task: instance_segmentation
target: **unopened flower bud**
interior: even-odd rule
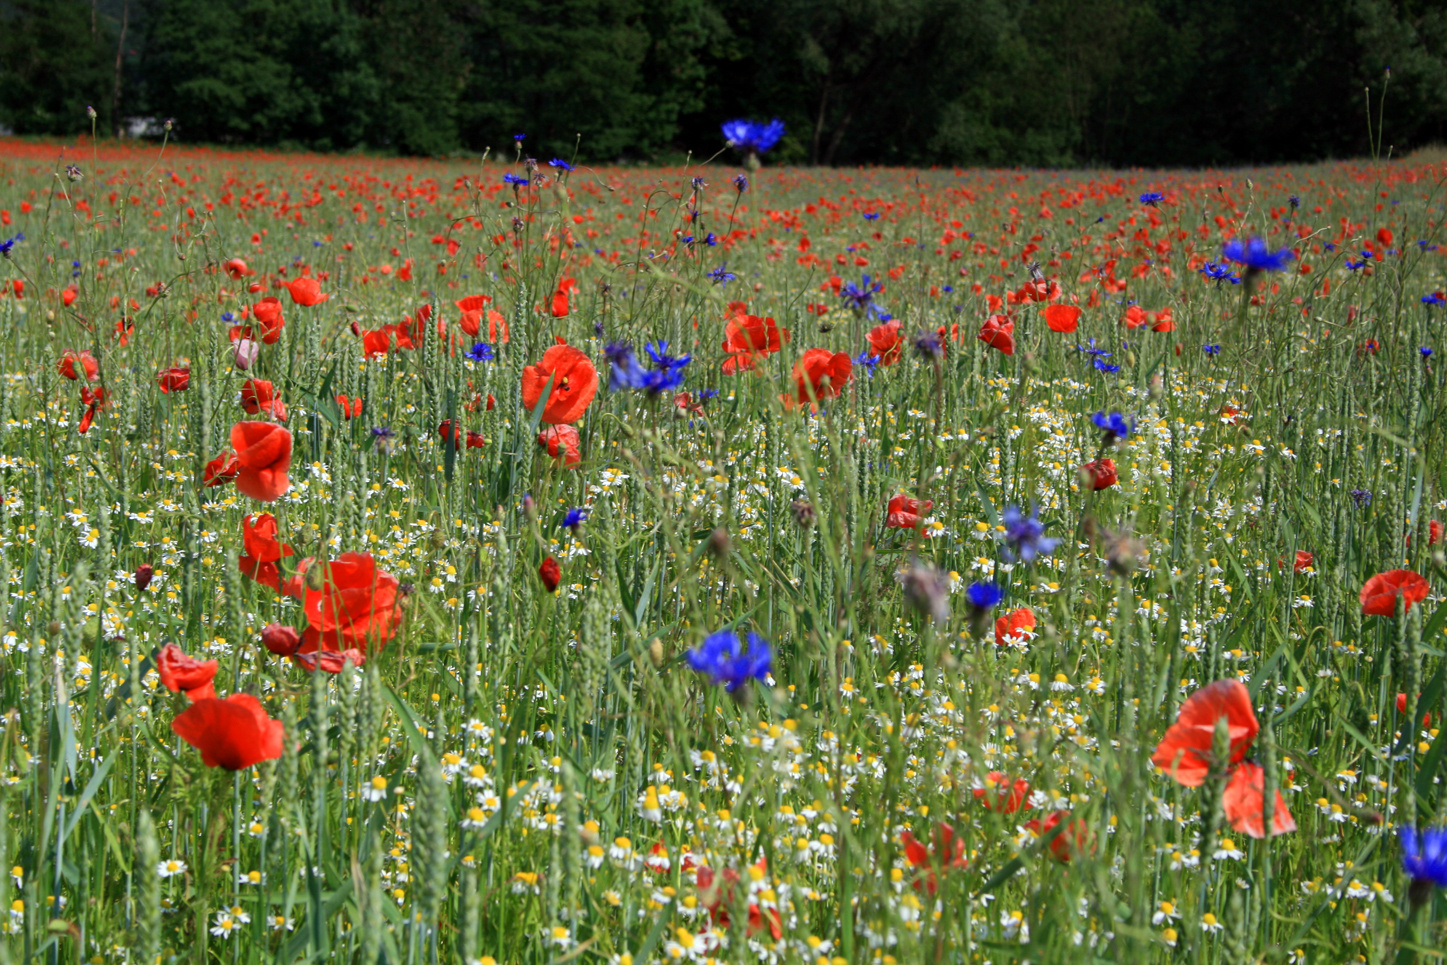
[[[261,633],[261,640],[266,649],[272,653],[283,657],[295,655],[301,644],[301,638],[293,627],[276,623],[265,626]]]
[[[234,350],[234,363],[237,370],[247,371],[259,355],[260,345],[256,342],[247,338],[242,338],[235,343]]]
[[[154,570],[151,564],[142,564],[136,568],[134,576],[134,581],[137,591],[144,591],[150,583],[154,574]]]

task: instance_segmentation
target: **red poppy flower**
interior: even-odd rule
[[[1298,551],[1295,556],[1293,568],[1295,573],[1302,573],[1311,569],[1314,564],[1314,555],[1308,551]]]
[[[1078,306],[1062,304],[1050,304],[1044,310],[1043,315],[1050,330],[1061,333],[1072,333],[1077,330],[1082,311]]]
[[[73,351],[66,351],[57,362],[57,368],[60,375],[71,380],[78,380],[82,372],[86,381],[95,381],[98,376],[98,362],[89,351],[82,351],[78,353]]]
[[[1146,311],[1138,304],[1131,304],[1126,310],[1122,322],[1128,329],[1134,329],[1143,327],[1148,324],[1147,315]]]
[[[480,449],[485,447],[485,438],[483,434],[475,431],[468,431],[466,434],[465,448],[471,449],[476,448]]]
[[[300,653],[310,653],[320,649],[336,651],[381,649],[396,632],[402,617],[398,596],[399,583],[393,575],[378,568],[369,553],[346,553],[325,565],[325,575],[320,589],[304,588],[304,609],[308,623]],[[298,566],[298,574],[305,572]]]
[[[216,697],[213,681],[218,669],[218,661],[214,659],[203,661],[189,657],[177,644],[169,643],[160,649],[156,659],[156,668],[163,686],[172,692],[184,692],[193,701]]]
[[[248,694],[233,694],[224,700],[210,698],[198,700],[174,719],[171,726],[174,733],[201,752],[203,765],[234,771],[245,769],[263,760],[278,759],[282,755],[285,733],[283,723],[269,718],[256,698]]]
[[[1264,773],[1260,765],[1250,761],[1244,761],[1233,768],[1228,778],[1223,798],[1224,815],[1234,830],[1258,839],[1264,838]],[[1295,831],[1297,826],[1279,789],[1275,797],[1271,835],[1274,836]]]
[[[78,291],[74,286],[70,286],[61,291],[61,296],[63,307],[71,307],[78,297]]]
[[[339,652],[325,650],[312,653],[298,653],[293,656],[295,662],[309,672],[314,672],[318,669],[331,674],[340,674],[349,660],[357,668],[364,665],[367,655],[362,651],[355,648]]]
[[[264,627],[261,633],[261,641],[268,651],[279,656],[288,657],[296,654],[301,644],[301,637],[293,627],[276,623]]]
[[[120,346],[124,347],[128,345],[130,336],[134,331],[134,324],[130,322],[129,318],[123,317],[116,322],[114,328],[114,333]]]
[[[1175,327],[1171,308],[1167,307],[1158,312],[1147,313],[1147,319],[1152,325],[1152,331],[1164,333],[1174,331]]]
[[[223,264],[223,269],[228,276],[234,280],[238,280],[244,277],[253,276],[256,272],[248,268],[247,264],[241,258],[234,258],[227,261]]]
[[[365,331],[362,336],[364,353],[366,357],[371,358],[387,354],[390,349],[393,326],[386,326],[380,329]]]
[[[722,347],[730,356],[723,363],[722,370],[725,375],[753,368],[757,359],[778,352],[784,342],[789,341],[789,331],[779,328],[773,317],[761,317],[749,314],[744,302],[734,302],[729,305],[729,315],[725,328],[726,337]]]
[[[1030,783],[1024,778],[1011,779],[1001,771],[992,771],[987,774],[984,787],[973,788],[973,796],[982,802],[987,809],[1004,813],[1012,813],[1023,808],[1028,810],[1032,807],[1028,800],[1030,793]]]
[[[162,393],[166,393],[186,391],[189,387],[190,371],[188,367],[172,367],[158,371],[156,381]]]
[[[1443,533],[1443,525],[1438,521],[1434,519],[1429,521],[1429,547],[1436,545],[1441,541]]]
[[[1394,616],[1396,612],[1396,600],[1399,595],[1404,599],[1404,612],[1410,609],[1413,604],[1421,602],[1429,593],[1429,584],[1425,578],[1413,571],[1404,569],[1397,569],[1375,575],[1366,582],[1359,595],[1363,615]]]
[[[995,628],[995,641],[998,646],[1006,646],[1026,639],[1025,633],[1033,633],[1036,626],[1036,619],[1031,608],[1021,607],[1006,615],[997,618]]]
[[[1024,284],[1018,292],[1018,296],[1021,300],[1040,301],[1052,301],[1060,297],[1061,291],[1058,282],[1041,280],[1037,281],[1032,280]]]
[[[553,317],[563,317],[569,314],[569,294],[577,288],[577,283],[573,278],[564,277],[550,300],[550,312]]]
[[[1108,458],[1103,458],[1097,461],[1093,460],[1081,466],[1079,472],[1085,480],[1090,481],[1094,490],[1102,490],[1118,484],[1118,475],[1116,466],[1113,460]]]
[[[345,394],[339,394],[334,398],[341,411],[342,417],[348,420],[361,416],[363,408],[363,400],[360,396],[350,399]]]
[[[1400,692],[1396,696],[1396,706],[1399,714],[1404,714],[1407,712],[1407,697],[1406,693]],[[1424,713],[1422,720],[1422,725],[1425,729],[1431,726],[1431,717],[1430,713]],[[1421,694],[1418,694],[1419,699]]]
[[[559,564],[554,557],[548,556],[541,565],[539,569],[539,576],[547,591],[551,593],[555,591],[561,580],[561,572]]]
[[[454,301],[454,303],[460,312],[483,311],[492,301],[491,296],[483,295],[473,295]]]
[[[450,443],[455,447],[460,446],[462,441],[462,435],[463,431],[460,424],[455,424],[453,420],[445,420],[438,425],[437,431],[444,444]]]
[[[273,416],[280,421],[286,421],[286,409],[284,403],[276,396],[273,383],[265,380],[249,379],[243,385],[241,392],[241,405],[248,414],[254,415],[265,413]]]
[[[1064,830],[1054,836],[1049,845],[1050,853],[1059,861],[1068,862],[1075,856],[1094,852],[1095,848],[1093,837],[1082,818],[1070,822]],[[1043,820],[1035,819],[1025,822],[1024,827],[1038,837],[1048,836],[1063,822],[1069,821],[1071,812],[1066,810],[1055,810]]]
[[[703,416],[705,412],[701,402],[696,402],[690,392],[680,392],[675,395],[673,402],[675,409],[675,417],[686,418],[691,415]]]
[[[227,450],[212,460],[208,461],[204,468],[203,477],[203,485],[207,487],[214,487],[223,485],[234,480],[240,474],[240,467],[236,453],[232,450]]]
[[[542,414],[542,422],[554,425],[573,422],[583,414],[595,396],[598,385],[598,377],[594,365],[585,353],[560,340],[544,353],[539,363],[525,367],[522,374],[522,403],[529,413],[536,407],[551,377],[552,387]]]
[[[275,344],[280,338],[285,324],[281,301],[273,296],[267,296],[252,306],[252,315],[261,326],[262,332],[262,342],[266,344]]]
[[[276,563],[284,557],[294,555],[292,547],[276,539],[277,527],[275,517],[268,513],[248,514],[243,520],[243,541],[245,553],[238,558],[238,565],[241,572],[255,581],[280,592],[279,570]]]
[[[1169,728],[1152,756],[1152,763],[1184,786],[1198,787],[1207,777],[1218,719],[1226,718],[1230,739],[1230,764],[1236,764],[1242,761],[1260,729],[1246,687],[1236,679],[1217,681],[1193,693],[1180,708],[1177,721]]]
[[[555,460],[561,461],[565,468],[572,468],[578,465],[581,460],[579,445],[580,437],[576,429],[569,425],[564,424],[550,427],[540,432],[537,438],[538,444],[546,448],[550,456]]]
[[[480,327],[484,314],[483,310],[477,310],[473,311],[466,311],[462,313],[459,319],[459,326],[464,333],[472,337],[477,337],[480,331]]]
[[[868,332],[866,336],[870,347],[870,355],[878,359],[881,366],[891,366],[901,358],[905,340],[900,333],[901,322],[896,319],[875,327]]]
[[[936,894],[938,887],[936,868],[945,871],[967,868],[964,844],[949,824],[942,822],[936,828],[933,835],[934,853],[914,837],[911,831],[906,830],[901,833],[900,840],[904,848],[906,860],[910,866],[923,872],[912,884],[916,890],[924,889],[930,895]]]
[[[846,352],[832,353],[825,349],[808,349],[796,363],[792,372],[795,388],[793,395],[782,396],[786,408],[811,403],[811,398],[821,400],[839,395],[852,376],[852,360]]]
[[[917,529],[921,526],[923,514],[928,513],[932,508],[933,502],[929,500],[920,500],[899,494],[890,499],[887,509],[886,527],[891,528]]]
[[[699,894],[700,902],[708,912],[712,923],[718,928],[727,930],[730,923],[729,909],[733,904],[734,887],[740,882],[740,874],[728,867],[717,877],[712,868],[705,865],[697,870],[695,881]],[[777,907],[769,907],[764,914],[756,903],[750,902],[747,909],[748,919],[745,931],[751,937],[767,927],[775,942],[782,937],[782,919]],[[752,867],[763,873],[767,872],[767,860],[762,858]]]
[[[1014,347],[1013,331],[1014,325],[1013,321],[1009,316],[996,314],[988,317],[981,327],[976,338],[990,347],[997,349],[1007,356],[1013,355]]]
[[[301,277],[285,284],[294,303],[306,307],[314,306],[327,300],[331,295],[320,292],[320,283],[314,278],[308,277]]]
[[[96,414],[110,401],[108,394],[104,386],[98,386],[93,390],[88,386],[82,386],[80,393],[81,401],[86,408],[77,426],[78,432],[83,435],[89,432]]]
[[[230,438],[239,470],[236,480],[237,489],[243,494],[265,502],[274,501],[290,489],[288,474],[292,451],[292,436],[290,432],[272,423],[254,422],[237,422],[232,428]]]

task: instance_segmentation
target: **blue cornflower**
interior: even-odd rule
[[[707,277],[715,281],[715,283],[722,285],[737,278],[737,275],[728,271],[722,265],[707,273]]]
[[[376,438],[391,438],[394,434],[392,430],[385,426],[372,427],[370,431],[372,436]]]
[[[1293,195],[1288,197],[1288,203],[1293,210],[1299,207],[1301,202],[1300,197]]]
[[[676,368],[680,369],[687,366],[691,360],[691,355],[686,355],[675,357],[667,355],[668,342],[664,340],[645,344],[645,350],[656,366],[663,368]]]
[[[1351,271],[1356,271],[1367,265],[1373,258],[1372,252],[1365,250],[1360,252],[1360,260],[1353,262],[1349,257],[1344,260],[1344,264],[1347,269]]]
[[[1439,306],[1447,304],[1447,297],[1444,297],[1444,292],[1433,292],[1421,297],[1421,302],[1429,306]]]
[[[1003,590],[992,582],[974,582],[967,588],[966,597],[971,607],[982,611],[992,608],[1000,603],[1003,598]]]
[[[1106,443],[1108,444],[1119,439],[1127,439],[1135,429],[1135,419],[1128,421],[1119,411],[1113,411],[1108,415],[1103,411],[1092,415],[1092,423],[1106,434]]]
[[[877,212],[864,212],[862,216],[867,220],[874,221],[872,220],[877,220],[881,215]]]
[[[1447,828],[1426,828],[1419,830],[1403,824],[1399,829],[1399,837],[1402,847],[1403,870],[1415,881],[1427,881],[1439,887],[1447,887]]]
[[[529,184],[529,178],[516,175],[511,172],[505,172],[503,176],[504,183],[516,186],[524,186]]]
[[[702,402],[718,396],[719,390],[712,388],[709,388],[700,390],[697,396],[697,401]]]
[[[1089,348],[1078,344],[1076,347],[1078,351],[1084,354],[1098,358],[1107,357],[1111,357],[1113,353],[1104,350],[1096,348],[1096,339],[1092,337],[1088,341]]]
[[[574,166],[568,162],[558,158],[554,158],[548,162],[550,166],[566,172],[570,172],[574,170]]]
[[[77,260],[72,262],[73,271],[72,272],[72,278],[77,278],[81,273],[81,262]]]
[[[1416,244],[1424,251],[1435,251],[1439,249],[1439,245],[1430,244],[1427,240],[1423,239],[1417,241]]]
[[[752,679],[765,681],[771,670],[771,649],[767,641],[752,631],[748,635],[748,648],[744,649],[736,632],[729,630],[722,630],[709,636],[697,647],[687,652],[685,658],[690,668],[709,677],[715,685],[723,685],[726,691],[732,693]]]
[[[488,344],[479,342],[473,344],[470,350],[466,353],[465,358],[471,361],[480,363],[493,361],[494,357],[493,347]]]
[[[0,256],[9,258],[15,244],[24,240],[24,233],[17,233],[16,235],[0,243]]]
[[[1289,248],[1272,252],[1264,240],[1259,238],[1251,238],[1245,242],[1235,238],[1229,241],[1223,246],[1223,258],[1245,265],[1249,271],[1282,271],[1295,256]]]
[[[520,142],[525,139],[527,135],[524,133],[520,133],[513,135],[513,139],[517,142]]]
[[[741,173],[735,176],[732,180],[737,190],[740,194],[746,191],[749,186],[749,182],[747,176]]]
[[[880,358],[872,354],[869,350],[865,350],[858,356],[851,359],[854,365],[863,367],[867,376],[872,378],[880,362]]]
[[[1425,346],[1418,349],[1421,355],[1424,360],[1429,358],[1433,353],[1433,349]]]
[[[1217,355],[1220,351],[1220,344],[1208,344],[1203,346],[1203,352],[1208,355],[1213,356]]]
[[[223,312],[221,316],[221,320],[225,323],[231,323],[234,319],[234,313],[227,311],[229,312]]]
[[[1207,262],[1197,271],[1206,277],[1219,283],[1228,281],[1233,285],[1241,283],[1239,277],[1231,271],[1228,267],[1215,262]]]
[[[1049,556],[1062,540],[1044,536],[1044,527],[1038,518],[1038,508],[1032,505],[1030,515],[1025,515],[1019,507],[1011,505],[1006,508],[1002,516],[1005,527],[1004,541],[1007,545],[1006,554],[1012,561],[1017,558],[1029,564],[1038,556]]]
[[[922,329],[915,337],[913,346],[917,354],[923,359],[932,360],[940,358],[943,354],[943,348],[937,333]]]
[[[1104,373],[1111,374],[1119,372],[1120,366],[1105,362],[1100,357],[1095,357],[1092,361],[1095,369]]]
[[[589,512],[583,508],[572,508],[567,513],[563,521],[563,527],[574,531],[589,517]]]
[[[1360,489],[1352,489],[1349,494],[1358,508],[1365,506],[1370,504],[1373,495],[1371,491]]]
[[[605,355],[611,364],[611,373],[609,387],[610,391],[642,388],[646,372],[637,361],[630,344],[621,342],[612,342],[605,347]]]
[[[870,275],[864,274],[860,285],[850,282],[843,285],[840,290],[840,297],[847,302],[851,308],[858,312],[870,311],[876,312],[873,302],[874,295],[883,291],[883,283],[872,281]]]
[[[704,243],[710,247],[717,246],[718,240],[716,235],[712,232],[708,232],[703,239]]]
[[[746,154],[762,154],[769,150],[784,136],[785,127],[782,121],[776,118],[766,124],[745,119],[732,120],[721,125],[722,132],[729,145]]]
[[[1148,192],[1140,194],[1139,199],[1140,203],[1149,206],[1157,206],[1165,199],[1163,194],[1159,192]]]

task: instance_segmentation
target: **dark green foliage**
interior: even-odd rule
[[[431,154],[485,150],[511,158],[514,134],[527,133],[526,154],[600,161],[651,159],[684,149],[706,158],[723,149],[719,122],[735,116],[784,119],[789,133],[769,156],[775,162],[813,163],[1210,165],[1368,154],[1365,87],[1377,102],[1391,67],[1383,144],[1400,151],[1447,138],[1447,0],[1281,0],[1266,7],[1251,0],[786,0],[393,0],[49,0],[2,0],[0,121],[23,133],[73,133],[89,128],[83,106],[94,103],[106,131],[111,115],[175,117],[182,140]],[[127,17],[130,29],[119,58],[116,39]]]
[[[108,21],[92,20],[91,5],[81,0],[17,0],[0,4],[0,122],[23,134],[73,134],[91,130],[85,107],[92,104],[99,113],[99,130],[107,130],[111,101],[112,71],[107,63],[116,53]]]

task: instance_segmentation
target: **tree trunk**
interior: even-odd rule
[[[121,27],[117,47],[114,69],[114,78],[111,105],[111,117],[115,136],[119,139],[122,132],[122,120],[120,115],[119,106],[124,48],[128,23],[128,14],[129,0],[124,0]]]

